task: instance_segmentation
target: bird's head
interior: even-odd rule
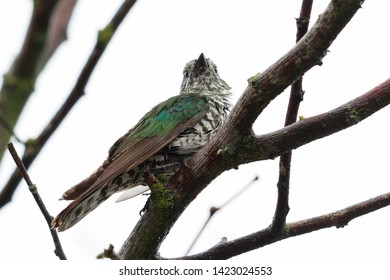
[[[201,53],[198,59],[193,60],[187,63],[183,71],[183,79],[181,87],[181,94],[192,93],[199,93],[203,92],[207,93],[224,94],[230,94],[230,88],[225,81],[220,78],[215,63],[210,59],[205,57],[203,53]]]

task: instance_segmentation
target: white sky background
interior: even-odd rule
[[[119,29],[99,63],[86,89],[86,93],[46,146],[28,172],[52,215],[56,214],[68,204],[57,200],[64,191],[87,176],[99,166],[113,142],[130,128],[154,105],[178,93],[184,64],[203,52],[217,64],[221,77],[234,89],[233,104],[245,89],[249,77],[266,69],[294,45],[296,32],[295,19],[299,14],[301,1],[241,1],[171,0],[165,1],[139,0]],[[291,181],[289,222],[325,214],[389,191],[389,132],[390,109],[385,108],[360,124],[337,134],[304,146],[293,153]],[[304,78],[305,97],[299,115],[309,117],[336,107],[364,93],[389,77],[390,22],[388,1],[367,1],[331,46],[322,66],[313,68]],[[238,170],[226,172],[212,183],[184,213],[161,248],[162,257],[182,256],[206,219],[210,206],[220,206],[257,174],[261,179],[232,204],[215,215],[192,252],[202,251],[218,243],[224,235],[230,240],[264,228],[271,222],[275,205],[278,174],[278,159],[241,166]],[[22,140],[36,136],[62,103],[72,88],[95,42],[98,30],[106,25],[122,1],[101,1],[83,0],[78,3],[69,27],[68,40],[62,45],[39,78],[35,92],[29,101],[15,131]],[[327,229],[282,241],[237,257],[241,259],[273,259],[388,258],[390,227],[390,208],[386,208],[354,220],[343,229]],[[115,205],[115,195],[74,227],[59,235],[68,259],[92,259],[111,243],[118,250],[139,218],[138,213],[146,201],[144,195]],[[24,182],[16,192],[12,202],[0,211],[0,236],[1,259],[55,259],[54,246],[44,219]],[[20,48],[31,15],[32,0],[0,1],[0,32],[2,39],[0,46],[0,72],[5,74]],[[282,127],[288,100],[289,89],[268,106],[255,124],[255,133],[262,134]],[[15,166],[8,154],[0,169],[1,188]],[[330,1],[314,1],[311,25]]]

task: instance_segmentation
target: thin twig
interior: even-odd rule
[[[126,0],[119,9],[105,29],[99,32],[99,37],[91,53],[87,62],[82,70],[76,83],[68,97],[61,107],[39,135],[35,139],[26,149],[22,157],[22,160],[26,168],[28,168],[40,152],[43,147],[65,118],[80,98],[84,94],[84,90],[95,67],[115,32],[129,11],[136,1],[137,0]],[[22,179],[17,169],[15,169],[8,181],[4,187],[0,194],[0,208],[9,202],[18,185]]]
[[[24,145],[25,145],[25,142],[23,141],[17,136],[12,128],[12,127],[2,115],[0,115],[0,125],[6,130],[14,137],[16,141]]]
[[[241,189],[234,195],[226,201],[219,207],[211,207],[209,213],[209,215],[207,219],[189,247],[185,255],[188,255],[196,243],[210,221],[214,214],[229,204],[234,200],[236,199],[255,182],[260,178],[256,175],[248,184]]]
[[[56,230],[51,228],[51,222],[52,218],[42,200],[38,192],[36,185],[32,183],[32,182],[23,163],[17,153],[12,143],[8,143],[8,149],[16,164],[22,176],[28,185],[29,189],[33,196],[45,219],[48,225],[54,242],[55,248],[55,254],[62,260],[66,260],[66,257],[61,245],[59,238],[57,234]]]
[[[278,189],[278,194],[277,203],[273,220],[271,227],[272,230],[279,231],[283,230],[289,210],[290,169],[291,165],[292,152],[291,151],[284,154],[280,157],[279,168],[279,177],[277,185]],[[288,126],[296,121],[300,104],[303,99],[302,78],[300,78],[292,84],[291,89],[289,102],[285,120],[285,126]],[[314,0],[303,0],[301,7],[300,16],[297,20],[297,29],[296,42],[298,42],[306,33],[308,29],[313,1]]]

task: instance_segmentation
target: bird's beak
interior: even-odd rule
[[[202,52],[197,60],[196,64],[194,68],[196,69],[200,69],[206,67],[207,67],[207,61],[203,53]]]

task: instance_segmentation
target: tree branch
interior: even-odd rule
[[[209,216],[196,236],[189,247],[185,255],[188,255],[191,251],[193,247],[196,243],[201,235],[204,231],[206,227],[210,222],[212,217],[218,212],[223,209],[233,201],[240,197],[243,193],[246,190],[256,181],[260,178],[256,175],[245,187],[241,189],[235,194],[221,205],[222,206],[216,207],[214,206],[210,207],[209,214]]]
[[[290,150],[295,149],[313,141],[330,135],[339,131],[355,125],[379,110],[390,104],[390,78],[384,82],[366,93],[353,100],[342,105],[335,109],[319,115],[301,120],[282,129],[266,134],[255,137],[253,146],[248,149],[243,149],[242,158],[242,162],[249,162],[277,157]],[[257,154],[254,156],[255,150]]]
[[[54,242],[55,248],[55,254],[62,260],[67,260],[61,244],[56,230],[51,228],[52,217],[49,213],[38,192],[38,190],[35,184],[33,184],[23,164],[14,147],[12,143],[8,143],[8,149],[16,164],[22,176],[25,180],[28,186],[30,191],[34,198],[44,217],[49,227],[52,238]]]
[[[60,0],[54,10],[50,20],[49,28],[47,32],[47,38],[45,46],[39,58],[39,63],[37,63],[37,71],[38,73],[42,70],[44,66],[54,53],[57,48],[67,39],[67,28],[72,14],[75,6],[78,0]]]
[[[45,46],[47,38],[47,34],[51,17],[59,0],[43,0],[41,1],[35,1],[32,14],[27,32],[20,52],[14,61],[9,71],[5,74],[2,86],[0,92],[0,107],[1,117],[10,125],[8,129],[0,124],[0,163],[11,136],[10,129],[12,131],[27,101],[34,90],[35,82],[40,71],[44,66],[38,67],[39,62],[39,58]]]
[[[322,59],[327,53],[328,48],[342,30],[355,14],[360,7],[362,1],[356,0],[339,1],[333,0],[330,4],[311,29],[290,51],[262,73],[257,74],[248,80],[249,85],[246,89],[229,116],[225,128],[231,128],[233,135],[228,138],[232,140],[248,133],[255,121],[267,105],[295,81],[301,77],[314,66],[322,64]]]
[[[341,228],[347,225],[352,220],[359,217],[390,205],[390,192],[376,197],[334,212],[324,215],[287,224],[283,232],[276,233],[267,228],[252,234],[227,242],[221,243],[206,251],[195,255],[184,257],[178,259],[192,259],[196,260],[205,259],[213,260],[220,259],[226,259],[273,243],[285,239],[296,236],[305,234],[314,231],[331,227]]]
[[[23,155],[22,160],[26,168],[28,168],[40,152],[43,147],[68,114],[73,107],[84,93],[84,90],[95,67],[115,32],[129,11],[136,1],[137,0],[126,0],[119,9],[110,22],[103,30],[99,31],[98,38],[94,48],[81,72],[79,77],[76,83],[65,102],[34,141],[30,142]],[[16,168],[0,194],[0,208],[6,204],[11,200],[13,194],[21,180],[21,176]]]
[[[278,189],[278,197],[274,216],[271,229],[275,231],[282,231],[284,227],[289,210],[290,168],[291,166],[292,152],[290,151],[280,156],[279,167],[279,177],[277,185]],[[285,126],[288,126],[296,121],[300,104],[303,99],[302,78],[300,78],[291,85],[290,97],[285,122]],[[307,33],[313,1],[311,0],[303,0],[301,7],[300,16],[297,20],[297,28],[296,43]]]

